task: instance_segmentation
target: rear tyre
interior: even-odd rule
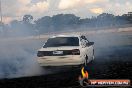
[[[84,63],[84,66],[88,66],[87,65],[88,56],[86,55]]]
[[[96,59],[95,58],[94,50],[93,48],[93,53],[92,60]]]

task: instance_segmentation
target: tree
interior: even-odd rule
[[[108,27],[113,27],[111,26],[115,25],[115,16],[113,14],[103,13],[98,16],[97,17],[97,24],[96,22],[97,26]]]
[[[32,19],[33,21],[33,16],[31,15],[24,15],[23,18],[23,22],[30,23],[31,23]]]

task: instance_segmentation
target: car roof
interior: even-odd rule
[[[49,38],[61,37],[80,37],[82,35],[76,35],[78,34],[74,35],[56,35]]]

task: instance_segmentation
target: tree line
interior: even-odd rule
[[[9,25],[1,23],[0,30],[1,34],[5,35],[7,34],[11,36],[15,36],[32,35],[42,34],[50,32],[54,32],[63,31],[71,30],[75,31],[80,30],[98,30],[105,27],[107,28],[122,27],[126,27],[131,26],[132,22],[132,14],[125,14],[121,16],[116,16],[112,14],[106,13],[102,13],[95,17],[87,18],[85,18],[83,19],[73,14],[61,14],[55,15],[51,17],[52,16],[45,16],[38,19],[34,21],[32,15],[24,15],[22,20],[21,21],[15,20],[11,21]]]

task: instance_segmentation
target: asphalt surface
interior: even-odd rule
[[[95,43],[95,59],[93,62],[89,63],[87,67],[86,68],[89,74],[89,79],[132,79],[132,45],[131,40],[132,42],[132,34],[130,33],[118,33],[120,34],[115,33],[117,34],[112,34],[98,35],[94,36],[96,35],[87,36],[89,39],[94,41]],[[50,68],[51,71],[54,70],[52,71],[56,70],[56,72],[48,74],[36,76],[26,77],[15,78],[9,79],[1,79],[0,82],[0,88],[41,88],[49,88],[53,87],[62,88],[80,88],[81,86],[79,85],[78,78],[81,73],[81,67],[75,67],[73,68]]]

